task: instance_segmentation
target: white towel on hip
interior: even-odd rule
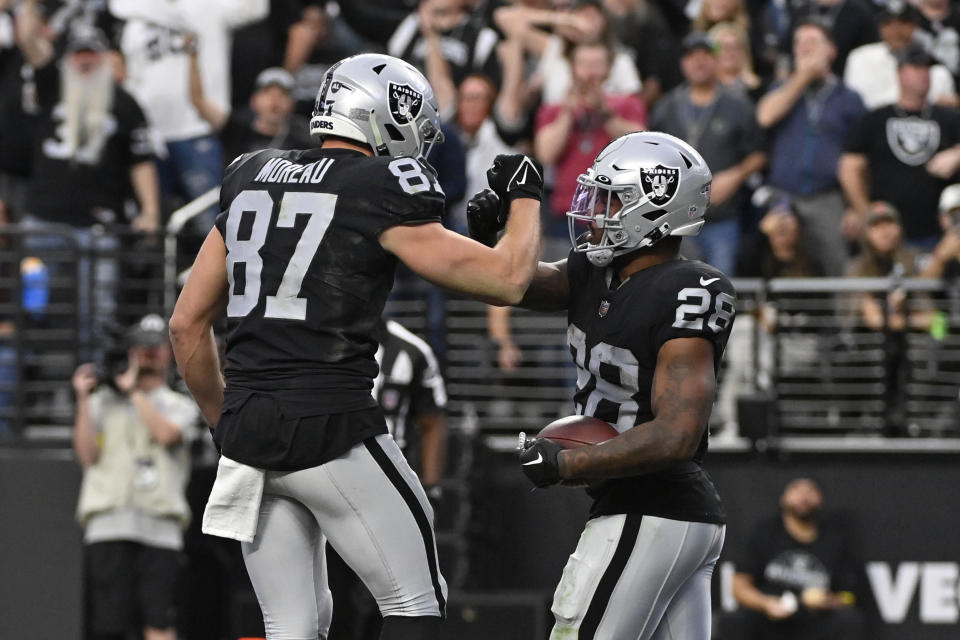
[[[265,471],[221,456],[219,461],[217,473],[203,516],[202,525],[202,533],[238,540],[242,542],[252,542],[256,532],[265,480]]]

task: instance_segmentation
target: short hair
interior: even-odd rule
[[[793,30],[794,36],[798,30],[804,27],[811,27],[820,30],[824,36],[831,45],[836,46],[836,43],[830,27],[824,20],[813,16],[802,19],[797,22]]]

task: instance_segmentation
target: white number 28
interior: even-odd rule
[[[714,302],[713,296],[708,290],[698,287],[688,287],[679,291],[677,295],[678,302],[684,302],[677,307],[675,320],[672,326],[676,328],[703,331],[704,316],[713,308],[713,312],[707,319],[707,328],[717,333],[727,328],[735,314],[735,301],[733,297],[725,292],[718,293]]]

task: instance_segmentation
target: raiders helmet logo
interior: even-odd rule
[[[423,95],[406,84],[398,84],[391,81],[388,85],[390,114],[395,123],[402,125],[408,124],[414,120],[420,113],[423,102]]]
[[[924,164],[936,153],[940,143],[940,126],[936,121],[923,119],[915,116],[900,118],[889,118],[886,123],[886,129],[887,141],[891,151],[898,160],[909,166],[918,166]]]
[[[655,167],[641,169],[641,188],[649,200],[656,206],[664,206],[673,199],[678,189],[680,169],[673,167],[667,167],[659,164]]]

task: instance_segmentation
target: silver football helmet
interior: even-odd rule
[[[310,134],[320,140],[328,135],[346,138],[369,146],[376,155],[425,157],[433,145],[443,141],[437,103],[433,90],[424,75],[409,63],[397,58],[380,54],[360,54],[345,59],[330,67],[319,90],[310,124]]]
[[[590,262],[597,266],[606,266],[617,256],[654,244],[665,236],[692,236],[698,234],[704,222],[704,215],[709,204],[712,174],[702,156],[684,141],[663,132],[637,132],[624,135],[610,142],[599,154],[591,167],[577,178],[578,186],[567,214],[570,237],[575,251],[586,253]],[[619,201],[620,207],[615,206],[613,196]]]

